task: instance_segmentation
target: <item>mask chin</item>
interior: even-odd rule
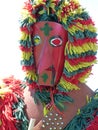
[[[45,70],[38,74],[38,84],[40,85],[47,86],[51,86],[51,87],[55,86],[55,68],[53,67],[49,67],[49,68]]]

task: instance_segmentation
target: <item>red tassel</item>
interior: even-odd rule
[[[21,32],[25,32],[27,34],[32,34],[33,29],[31,27],[29,31],[28,28],[25,26],[20,28]]]
[[[62,76],[66,81],[76,85],[78,85],[79,81],[78,79],[82,77],[88,73],[90,70],[91,72],[92,67],[85,69],[84,71],[73,76],[69,77],[67,77],[63,74]]]
[[[86,20],[84,19],[85,20],[81,19],[83,20],[79,19],[73,20],[73,22],[78,23],[78,22],[82,24],[83,25],[87,25],[91,24],[94,25],[94,23],[91,18]]]
[[[27,46],[25,47],[21,45],[20,47],[19,47],[21,51],[28,52],[32,52],[32,48],[30,47],[29,49]]]
[[[95,38],[90,38],[78,39],[74,38],[74,42],[72,43],[71,44],[75,46],[82,46],[84,44],[90,43],[94,44],[97,43],[97,39]]]
[[[22,66],[22,70],[27,71],[34,70],[34,66]]]
[[[98,116],[96,116],[89,126],[85,129],[87,130],[98,130]]]
[[[65,60],[67,60],[70,64],[70,65],[74,66],[80,64],[78,63],[86,62],[84,63],[88,62],[91,62],[97,59],[96,58],[95,56],[88,56],[82,57],[71,59],[68,58],[68,56],[65,56]]]

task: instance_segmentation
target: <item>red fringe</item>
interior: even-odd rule
[[[32,48],[25,47],[21,45],[20,47],[19,47],[21,51],[28,52],[32,52]]]
[[[96,116],[89,126],[85,129],[87,130],[98,130],[98,116]]]
[[[79,19],[73,20],[73,22],[77,23],[78,22],[82,24],[83,25],[89,25],[90,24],[95,25],[91,18],[86,20],[81,19],[83,20]]]
[[[71,78],[67,77],[65,77],[67,76],[63,74],[62,76],[66,81],[76,85],[78,85],[79,81],[78,79],[84,76],[90,71],[91,71],[92,67],[85,69],[84,71],[75,75],[70,77]]]
[[[21,31],[26,33],[27,34],[32,34],[33,29],[31,27],[31,30],[27,30],[29,29],[25,26],[20,28]]]
[[[33,8],[31,4],[30,4],[30,0],[29,1],[29,2],[24,2],[25,6],[24,5],[24,9],[28,10],[30,13],[33,11]]]
[[[35,66],[33,65],[31,66],[22,66],[22,70],[24,71],[28,71],[35,70]]]
[[[95,44],[96,42],[96,45],[98,40],[95,38],[90,38],[78,39],[74,38],[74,42],[71,43],[72,45],[77,46],[82,46],[84,44],[90,43]]]
[[[71,59],[68,58],[68,56],[65,56],[65,60],[67,60],[70,64],[70,65],[74,66],[80,64],[78,63],[85,62],[86,63],[87,62],[91,62],[97,59],[96,58],[95,56],[88,56],[82,57]]]

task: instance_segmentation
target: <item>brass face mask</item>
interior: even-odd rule
[[[68,34],[67,33],[64,28],[60,24],[53,22],[39,22],[33,25],[33,34],[32,36],[34,48],[34,55],[36,67],[36,72],[38,76],[38,81],[39,85],[53,86],[57,84],[59,81],[63,70],[64,64],[64,50],[67,39],[67,37],[64,37]]]

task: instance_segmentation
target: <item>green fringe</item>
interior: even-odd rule
[[[84,67],[86,68],[79,69],[75,71],[71,72],[68,72],[66,68],[64,68],[63,72],[67,77],[71,77],[76,75],[77,74],[78,74],[83,72],[87,69],[91,67]]]
[[[36,91],[34,95],[34,100],[36,104],[38,101],[39,100],[43,105],[43,103],[46,104],[50,103],[51,99],[50,98],[50,92],[45,90],[41,90],[43,91]]]
[[[20,40],[20,44],[21,46],[31,48],[32,46],[32,41],[30,41],[27,37],[27,40]]]
[[[30,84],[34,83],[33,82],[33,80],[28,78],[29,77],[25,77],[24,80],[26,82]]]
[[[13,117],[16,117],[14,118],[20,122],[17,122],[16,124],[16,128],[19,130],[27,130],[28,129],[29,121],[26,116],[25,111],[24,109],[25,105],[22,99],[17,95],[18,102],[12,105],[14,106],[12,106],[13,112]]]
[[[21,65],[24,66],[30,66],[34,63],[34,59],[32,55],[29,60],[21,60]]]
[[[94,113],[98,108],[98,91],[97,93],[96,91],[95,96],[93,96],[88,104],[82,108],[81,107],[80,114],[77,114],[70,122],[64,129],[65,130],[86,130],[87,127],[94,118],[93,113],[94,115]],[[95,114],[98,115],[98,112]]]
[[[80,18],[84,19],[85,20],[91,19],[90,18],[89,14],[85,11],[85,9],[82,10],[84,11],[80,14],[75,14],[74,17],[75,19]]]
[[[70,59],[82,57],[88,56],[92,56],[97,54],[97,50],[96,52],[92,51],[87,51],[87,52],[79,54],[72,54],[74,55],[68,54],[68,58]]]
[[[59,110],[61,111],[65,111],[66,109],[66,105],[65,107],[64,102],[68,102],[72,103],[73,101],[74,100],[70,97],[66,95],[59,94],[55,94],[53,95],[54,103]],[[46,90],[41,90],[43,91],[36,91],[34,97],[35,104],[36,102],[37,104],[39,100],[42,104],[46,105],[50,103],[51,103],[51,101],[50,92]]]

